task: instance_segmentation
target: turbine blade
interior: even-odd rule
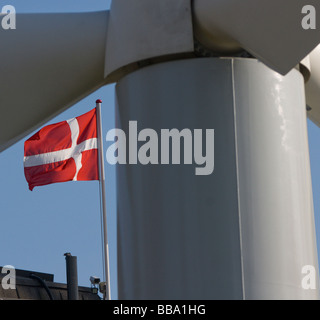
[[[194,9],[196,37],[202,42],[209,47],[221,46],[221,50],[237,50],[241,47],[247,51],[274,70],[284,75],[294,67],[316,47],[320,42],[320,28],[311,29],[305,30],[302,26],[302,22],[305,17],[302,10],[306,5],[314,7],[316,13],[320,14],[320,2],[316,0],[227,0],[221,1],[217,0],[194,0]]]
[[[81,13],[41,14],[16,14],[16,30],[5,30],[0,27],[0,40],[1,44],[0,57],[0,152],[7,148],[49,120],[101,86],[105,83],[104,72],[107,26],[109,11]]]

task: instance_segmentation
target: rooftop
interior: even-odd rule
[[[54,275],[45,273],[15,269],[15,288],[11,288],[5,289],[3,283],[8,283],[8,279],[3,279],[4,277],[8,277],[8,275],[0,272],[0,300],[68,300],[68,295],[67,284],[59,283],[54,282]],[[92,288],[79,286],[78,288],[79,294],[79,300],[99,300],[101,299],[97,293],[93,292]],[[14,281],[9,283],[14,284]],[[1,266],[0,270],[2,270]]]

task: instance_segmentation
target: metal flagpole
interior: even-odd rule
[[[102,101],[100,99],[96,101],[97,128],[98,144],[99,173],[100,193],[100,200],[102,203],[102,225],[103,233],[102,231],[103,239],[103,245],[104,267],[104,274],[106,285],[104,296],[104,300],[111,300],[110,281],[109,258],[109,253],[107,233],[107,218],[106,214],[105,179],[104,163],[103,154],[102,126],[101,107]]]

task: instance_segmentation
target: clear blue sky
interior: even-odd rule
[[[55,274],[55,281],[65,283],[66,279],[64,252],[70,252],[78,257],[78,267],[79,285],[90,286],[89,278],[92,274],[103,278],[101,243],[101,229],[99,203],[99,187],[98,182],[72,182],[56,184],[35,188],[33,192],[29,191],[24,175],[23,166],[23,147],[24,139],[0,154],[0,210],[1,214],[0,233],[1,250],[0,255],[0,266],[11,264],[16,268],[51,273]],[[0,2],[0,7],[7,4],[14,5],[18,12],[71,12],[103,10],[109,8],[110,0],[9,0]],[[100,89],[55,118],[48,123],[53,123],[72,118],[88,111],[95,107],[95,101],[99,98],[103,100],[102,114],[103,118],[103,134],[114,127],[114,85],[109,85]],[[108,234],[110,250],[111,285],[112,298],[117,298],[116,219],[115,167],[105,162],[108,215]],[[319,249],[320,224],[320,129],[308,121],[311,166],[313,185],[316,228]]]

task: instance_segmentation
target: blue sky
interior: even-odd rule
[[[24,175],[23,166],[23,140],[0,154],[0,210],[1,214],[0,235],[1,250],[0,257],[0,266],[11,264],[17,268],[51,273],[55,274],[55,281],[65,283],[66,279],[64,252],[70,252],[78,257],[78,267],[79,285],[90,286],[89,278],[92,274],[103,278],[101,239],[101,231],[98,182],[72,182],[56,184],[35,188],[33,192],[29,191]],[[110,0],[9,0],[5,2],[0,1],[0,7],[9,4],[15,6],[17,12],[71,12],[103,10],[109,8]],[[102,88],[78,103],[48,123],[53,123],[69,119],[82,114],[94,108],[96,99],[102,99],[103,135],[105,136],[108,130],[114,128],[114,84]],[[116,219],[115,167],[110,165],[105,161],[106,177],[108,233],[110,252],[111,288],[112,298],[117,298]],[[320,129],[308,120],[309,139],[315,213],[316,229],[319,249],[320,224]]]

